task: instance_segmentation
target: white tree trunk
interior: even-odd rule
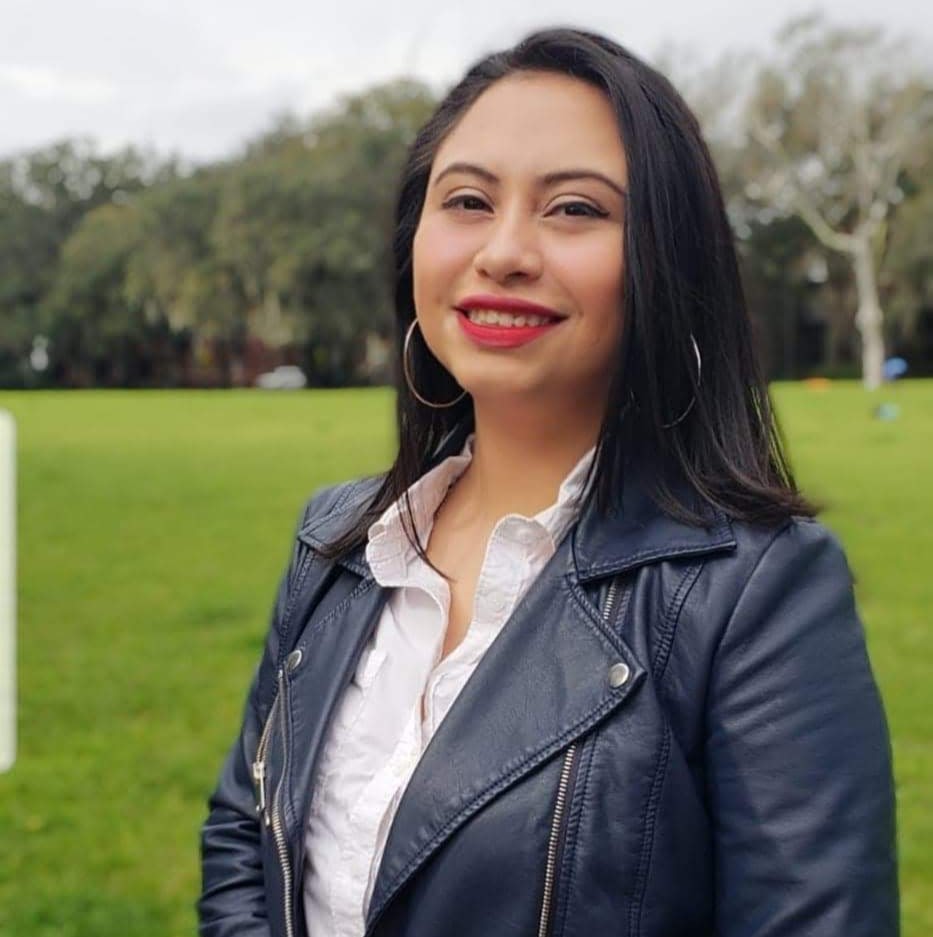
[[[870,235],[856,234],[853,255],[858,301],[856,323],[861,338],[863,387],[868,390],[878,389],[883,380],[884,346],[882,325],[883,317],[877,286],[873,253]]]

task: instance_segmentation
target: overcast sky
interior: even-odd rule
[[[687,45],[710,59],[727,48],[767,48],[776,29],[792,16],[815,8],[804,0],[637,0],[472,0],[468,3],[445,3],[435,0],[94,0],[0,0],[0,156],[70,136],[93,136],[106,150],[131,141],[200,161],[230,154],[285,110],[304,115],[333,101],[336,95],[403,74],[421,77],[440,89],[478,55],[512,43],[531,29],[549,25],[577,25],[603,31],[646,58],[666,44]],[[933,4],[916,0],[823,0],[819,7],[835,22],[883,24],[893,35],[910,35],[933,47]]]

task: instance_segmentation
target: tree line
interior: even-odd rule
[[[104,155],[88,140],[69,140],[0,160],[0,387],[235,386],[251,383],[258,372],[283,362],[301,365],[314,387],[386,381],[391,336],[390,237],[396,187],[407,147],[437,102],[436,92],[419,81],[399,79],[339,99],[331,109],[304,119],[287,115],[229,159],[195,167],[134,147]],[[659,63],[694,106],[714,151],[738,244],[749,301],[772,377],[862,375],[869,386],[877,385],[884,356],[898,354],[909,360],[913,374],[933,373],[933,190],[927,178],[933,147],[933,83],[926,68],[876,29],[841,29],[812,18],[788,24],[768,59],[727,56],[691,71],[681,57]]]

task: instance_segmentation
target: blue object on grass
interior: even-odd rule
[[[886,381],[891,381],[901,377],[908,371],[908,365],[905,359],[901,357],[890,357],[884,362],[883,369],[883,376]]]

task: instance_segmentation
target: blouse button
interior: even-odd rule
[[[619,662],[612,665],[609,670],[608,675],[609,685],[613,688],[617,688],[626,683],[630,675],[630,668],[623,662]]]

